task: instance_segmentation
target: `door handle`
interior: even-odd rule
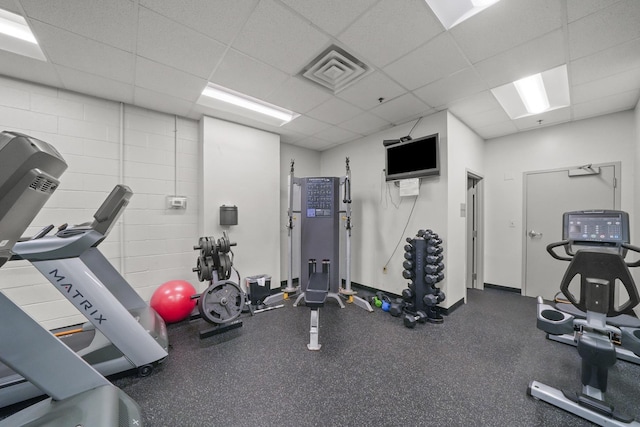
[[[543,233],[539,232],[535,232],[534,230],[531,230],[527,233],[530,238],[541,237],[542,237]]]

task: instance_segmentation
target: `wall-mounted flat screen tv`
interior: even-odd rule
[[[440,175],[439,146],[439,138],[438,134],[435,134],[415,139],[403,140],[387,140],[383,141],[386,153],[385,175],[387,181],[436,175]]]

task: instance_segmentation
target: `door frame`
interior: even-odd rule
[[[527,284],[526,280],[527,264],[527,205],[528,194],[527,183],[527,176],[536,174],[575,170],[587,167],[599,167],[614,166],[614,209],[620,210],[621,204],[621,168],[622,164],[619,160],[615,162],[596,163],[585,165],[569,166],[557,168],[523,172],[523,210],[522,215],[523,219],[522,226],[522,257],[521,280],[522,285],[521,294],[526,296]]]
[[[474,286],[472,281],[472,289],[484,290],[484,177],[467,169],[466,174],[466,182],[468,187],[469,180],[475,181],[475,202],[475,206],[469,199],[469,191],[467,188],[466,213],[466,238],[465,242],[466,250],[465,289],[471,289],[467,286],[470,274],[472,274],[473,256],[475,250],[475,269],[476,277]],[[475,215],[476,228],[475,247],[473,245],[473,224],[469,224],[474,220]]]

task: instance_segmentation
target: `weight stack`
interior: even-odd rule
[[[409,280],[408,288],[401,293],[405,304],[405,311],[413,315],[420,311],[427,315],[427,321],[434,323],[442,323],[443,319],[436,309],[437,304],[445,300],[445,295],[436,285],[444,279],[444,269],[442,239],[431,230],[419,230],[415,237],[406,239],[407,243],[404,247],[405,248],[402,277]]]

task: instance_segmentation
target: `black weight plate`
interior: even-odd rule
[[[218,277],[221,280],[226,280],[230,277],[232,264],[229,257],[226,253],[219,253],[219,263],[217,267]]]
[[[198,303],[198,309],[203,319],[212,324],[222,324],[232,321],[240,315],[244,306],[244,297],[242,292],[238,285],[230,281],[223,281],[210,285],[200,297]]]

